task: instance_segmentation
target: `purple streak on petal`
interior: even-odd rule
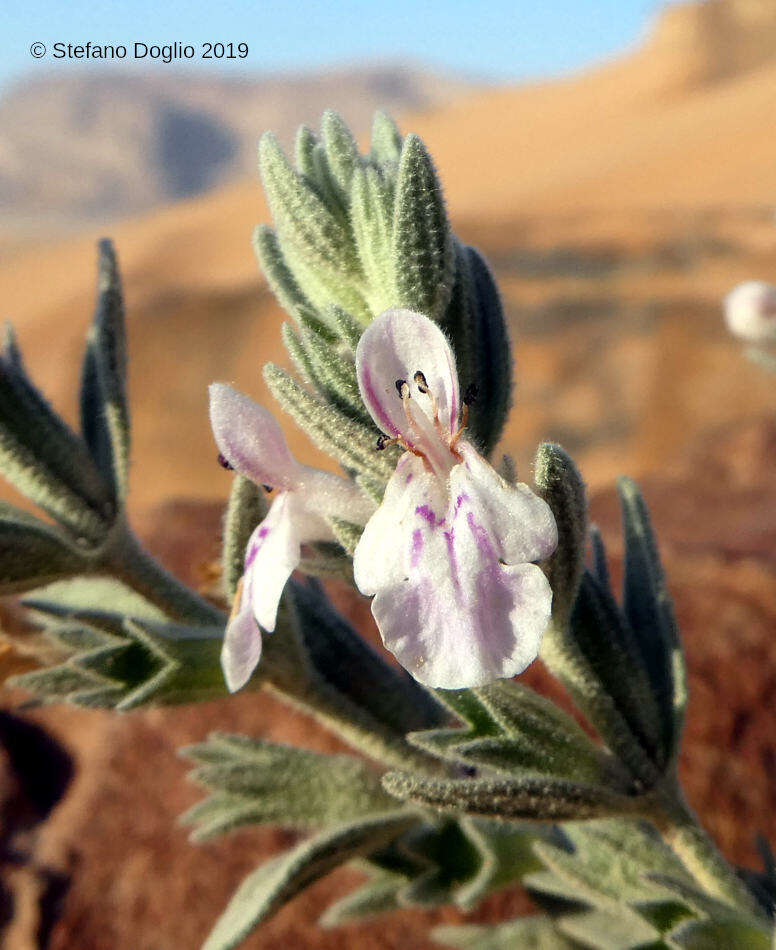
[[[431,508],[429,505],[416,506],[415,513],[419,515],[432,527],[437,527],[443,525],[445,522],[445,517],[437,520],[435,512]]]
[[[257,555],[262,546],[262,541],[266,538],[270,531],[269,527],[263,526],[259,528],[259,529],[256,541],[251,546],[248,551],[245,561],[245,570],[248,570],[254,562]]]
[[[410,566],[413,568],[417,567],[421,557],[424,546],[422,532],[420,529],[413,529],[412,546]]]
[[[475,522],[473,512],[469,511],[467,514],[467,522],[481,553],[495,562],[498,560],[491,540],[487,532],[483,526]]]
[[[392,436],[399,436],[399,431],[393,423],[385,411],[374,387],[370,369],[366,366],[362,368],[361,383],[368,403],[367,407],[373,414],[377,416],[376,420],[381,429]]]
[[[456,593],[460,599],[461,589],[457,556],[454,545],[454,527],[451,530],[443,532],[447,546],[450,565],[451,579]]]
[[[405,480],[405,485],[410,483],[412,480],[414,476],[412,472],[410,472],[407,476]]]

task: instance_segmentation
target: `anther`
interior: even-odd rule
[[[414,379],[420,392],[424,394],[429,394],[429,387],[425,376],[422,371],[418,370],[414,375]]]
[[[219,453],[217,459],[220,466],[225,469],[230,471],[233,470],[233,467],[226,457],[221,453]]]
[[[471,406],[476,400],[478,396],[478,386],[474,383],[470,383],[466,389],[463,398],[463,404],[466,406]]]
[[[381,434],[377,440],[376,447],[378,451],[382,451],[390,446],[401,442],[400,437],[390,438],[386,434]]]
[[[400,379],[395,380],[395,385],[398,395],[403,399],[410,396],[409,386],[406,380]]]

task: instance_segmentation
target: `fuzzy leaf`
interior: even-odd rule
[[[406,878],[402,875],[376,870],[367,865],[364,869],[371,875],[368,882],[334,903],[325,911],[318,923],[325,928],[335,927],[369,918],[399,909],[399,893],[406,884]]]
[[[439,320],[443,315],[451,294],[454,262],[453,240],[445,208],[441,187],[432,161],[422,141],[415,135],[410,134],[405,138],[400,159],[394,210],[393,239],[394,272],[399,306],[420,312],[433,319]]]
[[[383,165],[388,164],[398,164],[401,155],[402,143],[402,137],[392,117],[384,111],[378,111],[374,114],[371,136],[371,149],[370,156],[373,161]]]
[[[348,196],[350,192],[351,182],[356,169],[360,167],[361,160],[357,144],[350,131],[340,116],[334,110],[325,110],[322,119],[321,130],[329,166],[336,181],[344,196]]]
[[[659,947],[660,933],[635,912],[623,907],[614,912],[595,910],[588,910],[565,915],[557,924],[558,929],[565,935],[585,947],[594,947],[598,950],[642,950],[646,947]]]
[[[772,950],[773,935],[762,928],[750,923],[735,921],[690,921],[682,924],[668,936],[668,946],[680,950],[744,950]]]
[[[294,828],[324,827],[390,810],[392,801],[381,789],[377,778],[360,759],[344,755],[325,755],[245,737],[213,733],[206,742],[180,751],[201,764],[189,776],[210,790],[210,797],[194,806],[181,818],[184,822],[200,826],[193,833],[194,840],[202,840],[247,823],[275,823]]]
[[[262,137],[259,149],[259,161],[262,178],[270,207],[283,244],[287,241],[301,253],[310,266],[336,278],[347,280],[360,279],[360,270],[354,246],[346,229],[329,210],[319,196],[289,164],[274,135],[266,132]]]
[[[584,568],[587,531],[587,502],[584,482],[573,461],[561,446],[551,443],[544,443],[539,447],[535,462],[535,482],[539,492],[553,511],[558,529],[558,547],[546,563],[545,568],[553,590],[553,616],[556,625],[561,628],[565,627],[578,592]]]
[[[436,942],[444,946],[466,950],[573,950],[575,945],[560,934],[551,920],[544,917],[530,917],[492,925],[467,925],[438,927],[433,932],[433,937]]]
[[[394,471],[398,454],[390,448],[380,452],[376,450],[377,438],[376,430],[354,420],[339,410],[306,391],[284,371],[273,364],[267,364],[264,369],[264,376],[269,388],[284,410],[288,412],[311,439],[316,446],[333,457],[345,467],[381,480],[387,480]]]
[[[383,779],[383,784],[389,793],[402,800],[408,800],[441,810],[490,818],[548,820],[575,820],[632,813],[635,809],[633,801],[606,788],[573,781],[532,776],[506,779],[428,779],[407,773],[390,772]]]
[[[678,751],[687,698],[686,672],[683,652],[671,601],[645,503],[635,483],[623,478],[619,483],[625,543],[625,568],[623,598],[623,608],[632,629],[663,717],[664,760],[669,762]]]
[[[115,252],[110,240],[101,240],[98,247],[98,295],[95,315],[88,339],[82,375],[81,402],[81,421],[83,436],[100,470],[113,489],[117,499],[123,500],[127,495],[130,446],[130,423],[127,390],[127,351],[123,296]]]
[[[311,305],[298,285],[285,259],[274,230],[262,224],[254,230],[253,242],[258,261],[271,290],[285,311],[293,316],[311,309]]]
[[[246,878],[240,886],[204,944],[202,950],[229,950],[239,944],[259,923],[272,915],[300,891],[352,858],[377,845],[381,840],[386,842],[416,821],[417,817],[405,812],[393,812],[336,827],[267,862]]]
[[[12,330],[7,328],[5,349],[0,359],[0,471],[19,491],[61,523],[68,532],[83,539],[87,546],[102,540],[115,515],[112,493],[90,455],[86,445],[57,415],[26,375]]]
[[[19,509],[0,501],[0,594],[18,593],[41,587],[52,582],[90,571],[89,561],[70,544],[62,532]]]
[[[373,311],[377,314],[390,307],[397,300],[396,295],[392,249],[394,191],[391,184],[377,168],[369,166],[356,170],[352,179],[350,208],[353,231],[359,255],[369,286],[369,298]]]

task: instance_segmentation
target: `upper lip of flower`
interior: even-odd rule
[[[443,478],[463,459],[457,447],[466,423],[468,404],[461,405],[458,379],[453,354],[438,328],[426,318],[411,311],[394,309],[382,314],[362,336],[356,352],[357,373],[362,397],[376,424],[391,438],[408,451],[423,458],[428,469]]]

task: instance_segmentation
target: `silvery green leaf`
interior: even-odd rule
[[[103,577],[79,577],[69,580],[53,583],[37,591],[34,597],[25,598],[23,602],[26,607],[43,615],[55,618],[96,620],[100,618],[112,617],[120,620],[124,616],[161,622],[165,619],[162,611],[130,588],[113,578]],[[104,629],[115,630],[114,625]]]
[[[625,567],[623,591],[623,609],[631,627],[663,716],[663,761],[668,762],[677,754],[687,700],[686,672],[683,652],[671,601],[646,506],[637,486],[631,480],[623,478],[619,483],[625,543]]]
[[[363,532],[362,527],[340,519],[334,518],[329,519],[332,530],[337,540],[348,555],[352,557]]]
[[[390,307],[397,300],[392,247],[394,194],[391,185],[377,168],[369,165],[356,170],[352,178],[350,208],[352,227],[358,252],[369,287],[369,297],[373,311],[377,314]]]
[[[91,546],[102,540],[115,515],[114,501],[110,487],[103,478],[84,443],[57,415],[26,375],[12,331],[6,331],[6,348],[0,359],[0,473],[23,494],[62,524],[69,533]]]
[[[289,164],[274,135],[266,132],[262,137],[259,149],[259,164],[268,201],[283,245],[288,241],[303,255],[310,266],[321,272],[346,280],[360,279],[360,270],[354,246],[348,232],[326,206],[319,196]]]
[[[558,547],[544,566],[553,590],[553,614],[555,622],[559,627],[564,627],[577,595],[584,568],[587,533],[587,502],[584,482],[572,459],[561,446],[551,443],[543,443],[538,449],[535,461],[535,483],[539,492],[553,511],[558,530]]]
[[[65,535],[56,527],[48,525],[31,515],[4,502],[0,502],[0,594],[18,593],[42,587],[52,582],[89,571],[92,567],[87,558],[71,545]]]
[[[369,880],[359,888],[332,904],[320,918],[319,923],[324,929],[358,921],[396,910],[400,907],[399,898],[400,891],[406,884],[406,878],[402,875],[375,869],[366,863],[363,868],[358,868],[369,874]]]
[[[667,938],[667,946],[676,950],[740,950],[772,950],[773,946],[774,934],[763,927],[752,923],[737,921],[689,921],[681,924]]]
[[[302,292],[310,304],[309,311],[325,316],[333,306],[338,306],[352,314],[365,326],[372,320],[374,315],[366,299],[367,288],[363,278],[345,277],[319,267],[306,251],[284,238],[283,243],[284,257]]]
[[[393,446],[381,452],[377,450],[377,433],[375,429],[352,419],[339,410],[306,391],[284,371],[273,364],[267,364],[264,369],[265,380],[274,397],[308,435],[316,446],[330,455],[346,468],[382,480],[387,480],[394,471],[398,456]]]
[[[397,296],[396,304],[420,312],[433,319],[439,320],[443,315],[451,294],[454,263],[453,241],[440,184],[432,161],[423,143],[416,135],[410,134],[405,138],[401,154],[396,191],[393,224],[393,246],[394,268]]]
[[[202,950],[229,950],[237,945],[263,920],[267,919],[299,892],[337,867],[382,843],[386,843],[416,821],[417,817],[405,811],[389,813],[338,826],[298,845],[291,850],[267,862],[246,878],[236,892],[204,944]]]
[[[562,935],[549,918],[537,916],[519,919],[491,925],[479,925],[475,924],[437,927],[433,932],[433,937],[436,942],[443,946],[465,950],[574,950],[576,945]]]
[[[108,483],[112,486],[118,499],[123,500],[127,495],[130,446],[130,423],[127,390],[127,351],[123,296],[115,252],[110,240],[101,240],[98,247],[98,294],[95,316],[88,338],[82,374],[81,397],[81,421],[83,436],[96,462]]]
[[[266,278],[271,290],[285,311],[293,316],[311,310],[311,305],[300,288],[287,263],[279,244],[275,231],[264,224],[255,229],[253,237],[254,248],[260,267]]]
[[[324,392],[324,387],[318,381],[307,352],[301,341],[298,333],[287,323],[283,323],[281,327],[281,337],[283,344],[293,363],[296,370],[303,382]]]
[[[222,553],[222,569],[224,588],[230,602],[234,598],[238,584],[244,572],[245,553],[251,533],[267,514],[268,506],[265,496],[261,488],[245,477],[237,474],[233,481],[228,504],[224,515]]]
[[[350,131],[340,116],[334,110],[326,110],[322,116],[321,131],[329,166],[343,196],[349,196],[352,178],[356,169],[360,167],[361,160],[357,144]]]
[[[464,386],[473,383],[477,386],[477,397],[469,411],[469,433],[473,442],[488,456],[501,437],[512,402],[512,350],[500,294],[489,268],[476,248],[467,247],[463,250],[468,260],[475,319],[471,365],[472,378],[464,381]]]
[[[642,950],[646,947],[659,945],[660,933],[635,912],[626,907],[622,907],[614,912],[595,910],[585,910],[564,915],[556,924],[559,931],[572,940],[585,947],[593,947],[599,950]]]
[[[374,116],[371,135],[371,149],[370,156],[373,161],[381,165],[398,164],[401,155],[402,143],[402,137],[392,117],[384,111],[377,111]]]
[[[213,733],[206,742],[183,749],[182,753],[200,763],[189,776],[210,791],[210,797],[197,804],[184,815],[182,821],[197,826],[192,838],[202,840],[249,823],[272,823],[294,828],[319,828],[391,810],[391,800],[381,789],[376,774],[361,760],[345,755],[326,755],[246,737]]]
[[[340,340],[350,351],[354,356],[363,328],[363,324],[341,308],[336,306],[332,306],[329,311],[328,318],[329,325],[335,330]]]
[[[398,798],[444,811],[490,818],[542,820],[577,820],[634,813],[635,808],[633,800],[603,787],[562,779],[528,776],[517,778],[433,779],[407,773],[390,772],[382,780],[388,792]]]
[[[315,176],[313,153],[315,147],[318,143],[318,139],[314,132],[307,126],[303,125],[298,127],[295,140],[295,160],[297,171],[312,180]]]
[[[601,533],[599,529],[596,525],[591,525],[589,531],[592,553],[592,572],[601,587],[605,589],[611,590],[611,583],[606,552],[605,547]]]
[[[304,326],[300,332],[301,339],[313,376],[329,400],[348,414],[368,425],[372,422],[361,399],[353,361],[341,356],[333,345],[318,331]]]

